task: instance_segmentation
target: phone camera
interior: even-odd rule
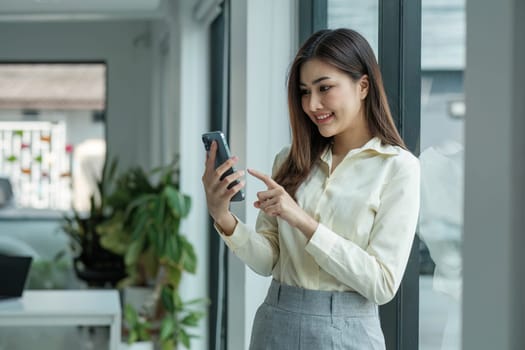
[[[209,151],[210,149],[211,142],[210,141],[208,138],[203,138],[205,137],[202,138],[206,151]]]

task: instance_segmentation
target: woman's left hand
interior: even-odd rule
[[[276,182],[269,176],[252,169],[247,169],[248,173],[260,180],[267,186],[267,190],[263,191],[257,193],[258,200],[253,203],[255,207],[263,211],[268,215],[281,218],[289,223],[293,227],[297,227],[309,240],[317,228],[318,222],[309,216],[286,191],[285,189]]]

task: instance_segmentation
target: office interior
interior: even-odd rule
[[[35,123],[64,136],[63,164],[71,171],[61,171],[59,193],[69,195],[44,202],[31,202],[31,189],[23,199],[15,190],[14,198],[0,206],[0,253],[12,253],[18,249],[48,262],[61,252],[60,278],[35,282],[33,289],[59,290],[68,289],[91,289],[73,272],[69,238],[59,229],[63,215],[74,208],[87,211],[89,192],[76,204],[73,193],[77,160],[73,150],[98,157],[93,171],[100,172],[103,160],[118,157],[120,169],[135,166],[151,169],[170,163],[177,155],[180,190],[191,198],[191,208],[180,227],[198,257],[197,273],[184,275],[179,289],[182,299],[206,298],[210,301],[191,341],[191,349],[247,349],[254,313],[265,296],[271,279],[256,275],[223,246],[210,222],[201,181],[205,156],[200,134],[212,130],[224,130],[233,153],[239,157],[239,168],[251,167],[270,174],[275,154],[290,141],[286,95],[286,72],[301,41],[317,29],[345,26],[358,30],[371,42],[380,63],[396,120],[411,151],[428,167],[425,185],[430,191],[424,215],[445,215],[449,220],[438,228],[451,242],[427,234],[437,227],[419,225],[404,283],[393,301],[380,309],[388,350],[479,349],[524,349],[525,278],[521,272],[524,222],[525,175],[523,131],[525,127],[525,67],[524,22],[525,2],[518,0],[395,0],[391,1],[373,0],[98,0],[83,4],[72,0],[56,1],[4,0],[0,5],[0,132],[19,133],[21,123]],[[33,66],[82,68],[78,74],[71,70],[69,84],[92,99],[88,101],[57,99],[54,106],[10,104],[9,99],[32,100],[28,94],[17,94],[5,69]],[[109,329],[68,327],[10,326],[0,323],[0,349],[38,343],[109,350]],[[262,185],[248,176],[245,201],[231,205],[233,213],[254,226],[258,211],[251,204]],[[23,160],[2,150],[4,172],[9,161]],[[79,188],[92,188],[93,184],[80,183]]]

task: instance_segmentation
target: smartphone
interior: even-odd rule
[[[216,141],[218,147],[217,148],[215,163],[215,169],[222,164],[231,157],[229,147],[223,133],[220,131],[213,131],[202,134],[202,140],[204,144],[206,151],[209,151],[213,141]],[[232,198],[231,201],[240,201],[244,200],[245,196],[244,190],[240,189]],[[231,174],[236,171],[234,167],[230,167],[221,177],[221,181],[225,177]],[[233,187],[240,182],[236,180],[227,187],[229,188]]]

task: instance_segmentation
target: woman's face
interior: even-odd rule
[[[335,67],[318,59],[311,59],[302,64],[300,71],[300,78],[301,100],[303,110],[317,127],[321,135],[325,137],[347,136],[351,137],[368,131],[364,114],[364,101],[368,92],[368,79],[366,75],[354,82],[347,74]]]

